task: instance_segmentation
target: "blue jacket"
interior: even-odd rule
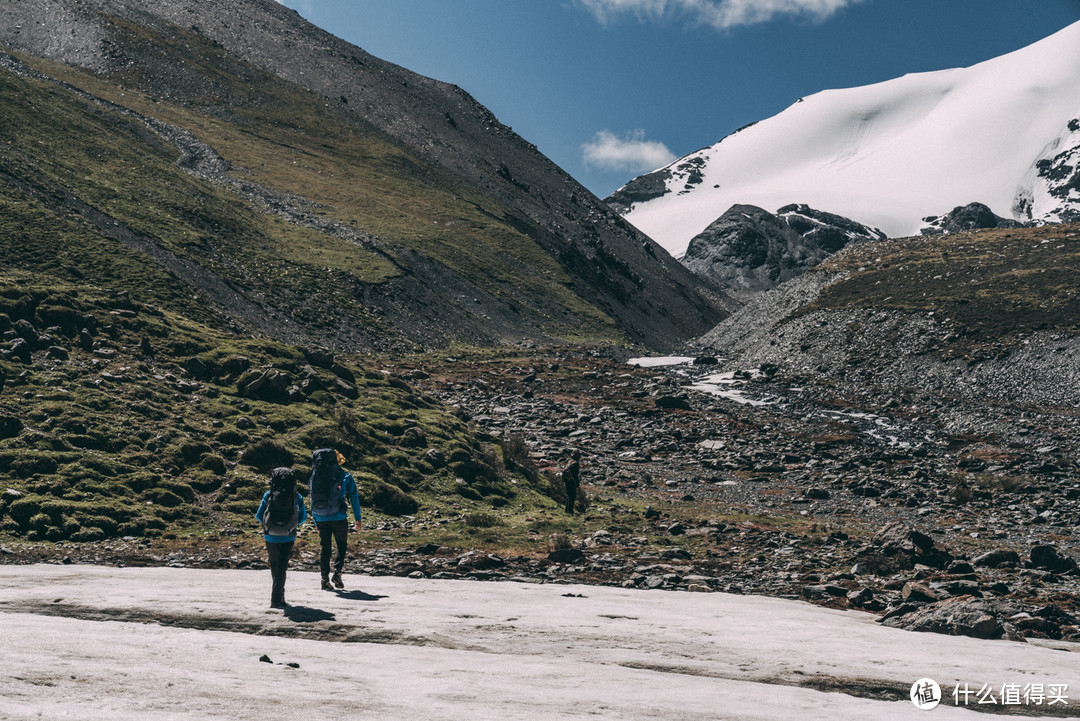
[[[347,499],[351,508],[356,521],[361,521],[361,511],[358,490],[352,475],[338,466],[338,470],[343,474],[342,483],[341,510],[336,514],[324,516],[313,512],[312,517],[316,523],[322,522],[343,520],[347,520],[347,515],[344,501]]]
[[[295,534],[287,536],[281,536],[264,534],[264,541],[271,543],[282,543],[295,541]],[[298,523],[298,527],[304,523],[306,519],[306,509],[301,494],[297,492]],[[261,522],[270,498],[270,491],[265,492],[256,514],[256,519]]]

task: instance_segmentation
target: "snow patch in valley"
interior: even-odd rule
[[[676,356],[662,356],[660,357],[648,357],[632,358],[627,361],[628,364],[644,368],[665,367],[692,363],[695,359],[694,357]]]
[[[707,393],[714,396],[722,398],[741,404],[755,407],[776,404],[779,400],[771,395],[761,398],[753,398],[747,395],[742,389],[744,382],[735,378],[737,372],[731,371],[712,375],[698,381],[689,387],[690,390]]]
[[[901,448],[907,448],[936,441],[929,435],[916,433],[913,428],[885,416],[867,412],[813,408],[807,417],[818,417],[831,420],[841,419],[849,422],[866,435],[885,445]],[[791,397],[765,393],[755,390],[754,395],[747,391],[745,382],[757,380],[763,377],[758,368],[742,371],[728,371],[714,374],[698,379],[686,386],[688,390],[703,393],[749,407],[775,406],[790,407],[792,403]],[[643,367],[669,367],[690,362],[694,358],[669,356],[631,359],[629,363]],[[801,395],[805,389],[798,387],[790,387],[785,389],[789,394]],[[691,371],[679,369],[676,373],[682,376],[691,376]],[[707,448],[706,444],[698,444]]]
[[[350,593],[320,592],[316,573],[290,572],[286,594],[293,606],[286,614],[268,609],[269,571],[251,571],[37,565],[0,567],[0,621],[4,630],[4,651],[0,656],[0,717],[124,721],[140,719],[293,721],[306,718],[543,719],[579,718],[786,719],[837,721],[872,718],[926,719],[906,698],[917,678],[935,678],[947,695],[958,682],[971,686],[1075,682],[1076,644],[1035,645],[907,632],[880,626],[869,613],[838,611],[782,599],[714,593],[684,593],[585,586],[346,576]],[[934,718],[985,718],[974,710],[953,707],[948,695]]]

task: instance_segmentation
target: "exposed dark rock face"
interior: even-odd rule
[[[1023,227],[1021,222],[996,216],[989,207],[981,203],[974,202],[964,206],[960,206],[943,216],[932,216],[922,219],[929,225],[920,231],[924,235],[943,233],[954,233],[968,230]]]
[[[661,197],[671,192],[676,192],[680,195],[687,194],[704,181],[704,170],[708,159],[702,155],[690,155],[676,165],[672,165],[635,178],[626,185],[605,198],[603,201],[622,216],[631,211],[635,203],[641,203]]]
[[[307,23],[294,12],[272,0],[225,0],[211,4],[189,0],[48,0],[44,2],[0,4],[0,44],[95,72],[163,101],[178,104],[227,122],[233,119],[238,85],[232,81],[264,73],[309,90],[365,132],[386,133],[423,164],[401,170],[413,183],[462,188],[460,192],[494,202],[508,228],[527,236],[569,273],[571,292],[606,315],[630,340],[661,348],[704,331],[724,315],[722,294],[702,282],[537,151],[459,87],[425,78],[377,58]],[[422,343],[426,333],[436,342],[459,341],[484,344],[519,339],[526,324],[513,320],[523,305],[536,308],[538,318],[552,317],[543,300],[519,298],[513,309],[505,299],[516,294],[514,288],[499,289],[502,300],[479,292],[425,256],[394,280],[392,297],[380,297],[380,288],[371,285],[349,290],[376,308],[385,324],[402,327],[404,336]],[[145,38],[166,38],[182,47],[193,33],[227,55],[232,67],[207,71],[197,58],[183,62]],[[457,308],[457,300],[432,298],[416,281],[431,289],[458,284],[458,296],[476,298],[483,307]],[[422,303],[447,312],[426,330],[407,310]],[[494,318],[493,328],[483,327],[473,318]]]
[[[627,213],[635,203],[641,203],[661,197],[669,192],[667,182],[671,176],[670,170],[665,168],[635,178],[605,199],[606,203],[621,214]]]
[[[1054,572],[1067,573],[1076,571],[1078,567],[1077,562],[1071,558],[1062,554],[1059,550],[1050,545],[1040,545],[1031,549],[1030,558],[1032,566]]]
[[[1052,218],[1060,222],[1080,222],[1080,117],[1070,120],[1065,131],[1049,155],[1035,162],[1035,179],[1032,188],[1018,193],[1013,205],[1013,211],[1018,216],[1030,218],[1034,215]],[[1035,198],[1041,195],[1050,201],[1050,207],[1036,212]]]
[[[886,526],[873,538],[869,547],[859,552],[855,559],[864,572],[878,573],[883,569],[893,570],[914,568],[918,564],[935,568],[944,568],[952,559],[951,553],[936,544],[934,539],[900,522],[893,522]]]
[[[735,292],[768,290],[818,264],[828,255],[853,242],[885,239],[884,234],[843,217],[813,209],[805,205],[787,205],[774,214],[752,205],[735,205],[691,241],[681,262],[699,275]]]

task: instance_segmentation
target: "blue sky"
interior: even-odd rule
[[[606,195],[637,175],[716,141],[742,126],[778,113],[799,98],[825,89],[865,85],[910,73],[971,65],[1028,45],[1080,20],[1080,0],[280,0],[315,24],[377,56],[424,75],[461,86],[598,196]]]

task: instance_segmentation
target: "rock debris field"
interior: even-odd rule
[[[460,405],[493,434],[519,434],[541,464],[556,464],[569,447],[585,451],[584,479],[596,497],[629,497],[665,505],[637,520],[630,514],[581,544],[588,552],[575,577],[638,587],[744,592],[803,599],[840,608],[858,608],[880,614],[883,622],[911,629],[987,637],[1080,638],[1076,526],[1080,525],[1080,487],[1076,474],[1080,440],[1074,411],[1058,408],[993,407],[901,392],[880,397],[834,394],[827,386],[780,375],[770,366],[722,373],[715,359],[639,359],[641,367],[565,355],[540,365],[446,371],[425,381],[447,402]],[[643,531],[672,539],[672,547],[641,547]],[[751,521],[721,521],[708,515],[738,511]],[[704,539],[703,548],[676,544],[688,538]]]

